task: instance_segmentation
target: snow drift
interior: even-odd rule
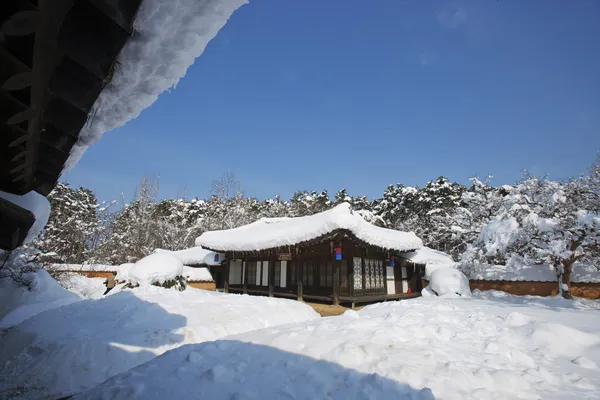
[[[429,285],[423,289],[422,294],[424,296],[455,296],[470,297],[471,293],[467,277],[457,269],[448,267],[441,267],[433,271],[430,277]]]
[[[165,398],[256,399],[284,398],[307,399],[474,399],[534,399],[597,398],[600,391],[600,375],[597,368],[600,363],[600,314],[579,302],[569,302],[570,308],[557,309],[509,295],[505,301],[469,300],[446,298],[422,298],[406,301],[381,303],[337,317],[325,318],[240,334],[217,342],[181,347],[134,369],[112,378],[74,399],[125,399],[135,397],[152,400]]]
[[[44,270],[37,270],[39,271],[24,274],[22,278],[30,283],[28,287],[16,282],[10,278],[4,278],[0,279],[0,329],[6,329],[14,326],[44,311],[60,307],[81,300],[81,297],[63,288]]]
[[[224,294],[189,288],[182,292],[151,286],[147,286],[129,290],[125,290],[98,300],[85,300],[40,314],[11,329],[4,335],[0,355],[0,394],[16,393],[25,387],[26,391],[22,398],[56,398],[76,393],[96,385],[110,377],[150,360],[166,351],[186,344],[214,340],[233,334],[290,323],[318,319],[319,315],[308,305],[290,300]]]

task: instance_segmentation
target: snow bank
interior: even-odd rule
[[[0,350],[0,393],[11,393],[18,388],[26,388],[25,398],[36,399],[42,397],[57,398],[91,388],[110,377],[150,360],[166,351],[186,344],[215,340],[229,335],[291,323],[319,319],[319,315],[306,304],[290,300],[217,293],[190,288],[182,292],[151,286],[122,291],[99,300],[86,300],[38,315],[7,332],[3,338],[3,345]]]
[[[32,242],[42,231],[47,224],[50,213],[50,204],[46,197],[34,191],[31,191],[23,195],[17,195],[1,191],[0,192],[0,198],[3,198],[19,206],[32,212],[36,219],[29,230],[23,243],[26,244]]]
[[[441,267],[433,271],[430,277],[429,285],[423,289],[422,294],[424,296],[454,296],[471,297],[471,293],[467,277],[461,272],[455,268]]]
[[[156,249],[154,253],[159,252],[171,254],[181,259],[184,265],[200,265],[205,264],[211,266],[221,265],[221,263],[224,259],[225,255],[221,253],[217,253],[209,250],[204,249],[201,247],[198,246],[190,248],[176,251],[172,251],[160,249]],[[215,259],[216,255],[218,256],[216,262]]]
[[[225,24],[234,11],[248,0],[143,0],[134,22],[135,33],[127,42],[117,58],[119,68],[109,84],[103,89],[93,107],[93,118],[84,126],[65,166],[67,170],[75,165],[89,146],[99,140],[104,133],[124,125],[128,121],[137,117],[141,111],[154,103],[162,92],[175,86],[193,63],[196,57],[200,56],[209,42]]]
[[[118,282],[125,282],[129,281],[129,275],[130,271],[134,265],[134,263],[124,263],[126,264],[122,264],[117,267],[117,273],[114,279]]]
[[[213,282],[214,280],[208,268],[204,267],[195,267],[183,266],[183,275],[186,280],[192,282]]]
[[[105,278],[90,278],[74,273],[63,273],[58,278],[59,284],[66,289],[78,295],[84,299],[97,299],[102,298],[107,288],[105,284],[106,280]]]
[[[162,284],[167,281],[174,280],[179,276],[183,276],[183,264],[180,259],[170,254],[164,253],[154,253],[136,262],[129,271],[129,282],[143,286],[147,286],[156,283]]]
[[[256,222],[234,229],[206,232],[196,239],[196,245],[219,251],[254,251],[301,243],[322,236],[339,229],[349,230],[359,239],[374,246],[401,251],[411,251],[423,247],[422,241],[413,232],[404,232],[378,227],[367,222],[358,214],[352,211],[349,203],[343,203],[327,211],[309,216],[293,218],[278,218],[262,219]]]
[[[441,267],[454,267],[456,263],[449,254],[426,247],[410,252],[404,253],[401,257],[417,264],[426,264],[425,273],[425,279],[429,279],[434,270]]]
[[[4,278],[0,279],[0,329],[6,329],[15,326],[28,319],[47,310],[54,309],[81,300],[81,297],[63,288],[44,270],[39,270],[35,272],[23,274],[23,278],[31,283],[28,287],[17,283],[10,278]]]
[[[308,399],[473,399],[542,399],[597,398],[600,388],[600,375],[597,368],[600,363],[600,313],[587,310],[546,308],[527,302],[521,304],[475,299],[469,301],[449,298],[420,298],[415,300],[382,303],[366,307],[357,313],[315,320],[232,336],[217,342],[181,347],[134,369],[112,378],[74,399],[125,399],[134,397],[152,400],[165,398],[190,399],[201,397],[213,399],[256,399],[285,398]]]

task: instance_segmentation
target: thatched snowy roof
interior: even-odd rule
[[[404,252],[418,249],[423,246],[421,239],[411,232],[403,232],[375,226],[364,220],[359,214],[352,211],[348,203],[344,203],[324,212],[309,216],[293,218],[276,218],[262,219],[251,224],[228,230],[206,232],[196,239],[196,245],[218,251],[256,251],[303,243],[319,238],[340,230],[346,231],[359,240],[367,244],[390,250],[394,250]]]

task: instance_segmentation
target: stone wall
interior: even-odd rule
[[[515,295],[554,296],[558,294],[558,286],[556,282],[515,281],[500,281],[478,280],[470,280],[470,288],[472,291],[476,289],[482,290],[500,290]],[[582,297],[590,299],[600,299],[600,283],[571,283],[571,293],[577,297]],[[428,280],[423,280],[423,288],[428,284]]]

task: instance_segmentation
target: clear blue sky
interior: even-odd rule
[[[288,199],[295,190],[347,189],[351,194],[378,197],[389,183],[422,184],[440,175],[467,184],[469,176],[493,174],[496,185],[517,181],[523,169],[561,179],[584,172],[600,149],[600,0],[475,0],[471,1],[363,0],[253,0],[238,10],[174,89],[161,95],[156,103],[123,127],[105,135],[100,142],[91,147],[77,166],[62,177],[64,181],[93,189],[101,200],[116,199],[123,190],[128,201],[143,174],[160,177],[160,197],[167,198],[185,194],[188,198],[209,196],[211,181],[227,170],[235,171],[247,194],[261,199],[278,194]]]

